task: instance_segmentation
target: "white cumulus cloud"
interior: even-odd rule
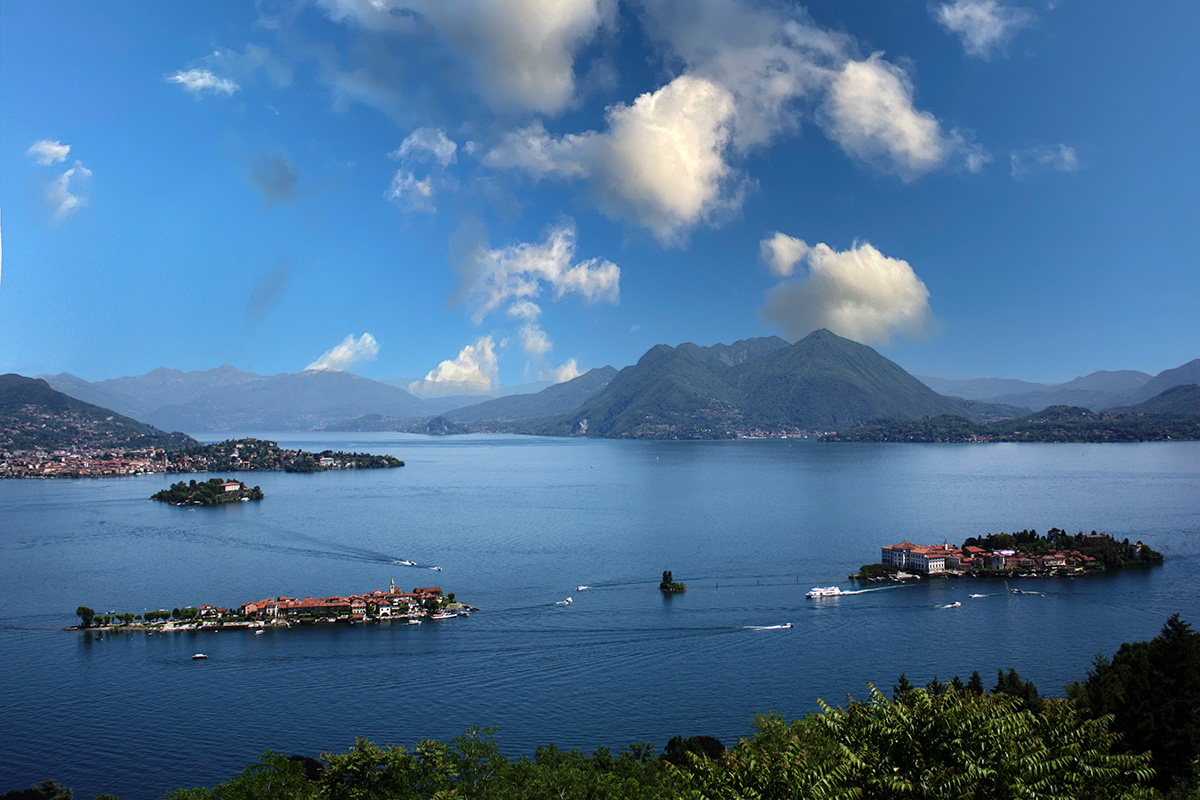
[[[856,43],[848,35],[820,28],[799,7],[728,0],[643,0],[640,8],[648,35],[663,45],[680,73],[663,87],[607,109],[607,127],[578,133],[549,132],[539,120],[510,132],[483,153],[483,162],[490,167],[520,171],[534,178],[586,181],[592,202],[607,215],[646,228],[664,245],[682,245],[697,225],[719,226],[741,207],[749,177],[738,168],[739,158],[784,136],[797,134],[806,116],[819,121],[826,132],[850,156],[908,181],[943,166],[960,165],[975,173],[991,158],[957,129],[946,133],[935,115],[914,107],[912,82],[906,73],[877,54],[865,60],[855,60]]]
[[[652,93],[642,94],[630,105],[618,104],[607,109],[608,130],[552,137],[539,123],[509,134],[499,146],[485,154],[484,162],[493,167],[522,169],[535,177],[589,178],[597,204],[607,215],[647,227],[663,244],[679,243],[691,228],[725,209],[740,206],[739,183],[724,155],[730,144],[735,106],[732,92],[709,80],[684,74]]]
[[[56,140],[40,140],[33,143],[26,151],[26,155],[32,158],[40,165],[45,166],[65,161],[72,146],[63,144]]]
[[[356,363],[374,360],[378,354],[379,348],[377,341],[370,333],[365,333],[358,337],[350,334],[340,343],[327,351],[316,360],[307,366],[304,370],[325,370],[342,371]]]
[[[620,267],[600,257],[575,263],[576,232],[573,224],[564,222],[550,229],[542,243],[523,243],[495,249],[479,248],[472,252],[464,268],[467,273],[466,297],[476,323],[506,303],[520,303],[541,296],[543,289],[548,288],[556,301],[569,294],[579,295],[586,303],[615,302],[619,299]]]
[[[913,103],[914,86],[906,72],[877,53],[862,61],[848,61],[833,82],[826,102],[827,132],[846,153],[885,172],[892,172],[907,182],[942,166],[956,156],[960,157],[969,171],[976,172],[991,158],[979,147],[969,142],[957,131],[945,134],[934,114],[917,110]]]
[[[782,282],[768,292],[763,314],[765,320],[780,327],[791,341],[796,341],[814,330],[825,328],[841,336],[866,344],[890,342],[894,335],[922,336],[934,321],[928,301],[929,291],[907,261],[886,256],[868,243],[856,243],[847,251],[837,251],[822,242],[806,249],[803,259],[808,268],[806,275]]]
[[[352,21],[365,28],[402,36],[414,36],[430,30],[445,47],[465,64],[481,96],[495,109],[557,113],[575,102],[575,60],[577,52],[595,38],[599,30],[615,21],[616,0],[403,0],[319,0],[333,20]]]
[[[576,359],[572,358],[559,367],[549,371],[547,377],[557,383],[562,383],[573,379],[580,376],[582,373],[577,364]]]
[[[414,130],[398,148],[389,154],[393,159],[423,161],[432,159],[442,166],[447,166],[456,160],[457,145],[440,129],[429,127]]]
[[[498,366],[493,337],[489,335],[479,338],[472,344],[464,346],[455,359],[443,361],[425,376],[424,383],[445,383],[464,384],[476,390],[493,388],[498,370]],[[419,392],[422,387],[418,381],[410,389]]]
[[[997,0],[956,0],[952,3],[943,3],[932,6],[930,10],[935,20],[948,31],[961,37],[966,54],[985,59],[989,58],[993,50],[1002,50],[1019,29],[1030,26],[1036,16],[1026,8],[1007,5]]]
[[[760,256],[770,269],[773,274],[780,277],[787,277],[793,274],[796,267],[809,251],[809,246],[801,239],[779,232],[774,232],[771,237],[761,240],[760,245]]]

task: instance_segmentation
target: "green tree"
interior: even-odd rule
[[[1074,698],[1089,716],[1112,715],[1112,729],[1123,734],[1125,747],[1135,751],[1150,750],[1157,775],[1156,785],[1165,790],[1174,785],[1182,791],[1200,792],[1200,782],[1196,774],[1196,763],[1200,756],[1200,635],[1175,613],[1167,620],[1158,636],[1150,641],[1122,644],[1111,661],[1098,655],[1085,681],[1067,687],[1068,696]]]
[[[86,628],[91,627],[95,616],[94,610],[85,606],[78,606],[75,613],[81,618],[81,627]]]
[[[1010,800],[1014,798],[1066,799],[1150,798],[1148,756],[1110,753],[1117,737],[1107,731],[1104,720],[1085,720],[1068,701],[1053,702],[1039,715],[1022,709],[1019,699],[1003,695],[977,695],[948,688],[938,695],[917,687],[897,701],[889,700],[872,687],[869,699],[838,710],[821,703],[822,712],[786,726],[778,717],[760,718],[758,735],[739,743],[721,762],[694,762],[679,775],[704,798],[786,798],[880,800],[906,798],[980,800]]]

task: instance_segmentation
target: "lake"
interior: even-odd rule
[[[772,711],[790,718],[867,693],[870,682],[888,693],[901,671],[915,683],[979,671],[990,688],[998,668],[1015,668],[1050,696],[1083,677],[1096,654],[1155,636],[1170,613],[1200,625],[1200,443],[924,445],[825,444],[814,441],[640,442],[498,436],[426,437],[391,434],[266,434],[287,447],[368,451],[403,458],[404,469],[310,474],[240,473],[236,477],[264,489],[266,500],[214,508],[178,509],[146,498],[184,475],[115,479],[0,481],[0,675],[5,733],[0,738],[0,792],[53,778],[85,799],[109,791],[126,800],[160,797],[169,788],[213,784],[231,776],[266,750],[307,754],[348,749],[356,737],[408,746],[423,737],[445,739],[476,725],[498,727],[497,740],[514,757],[549,743],[588,750],[647,741],[661,748],[672,735],[715,735],[727,744],[753,731],[753,716]],[[1141,539],[1168,558],[1164,567],[1066,579],[1024,579],[1019,586],[1042,594],[1012,595],[997,581],[935,580],[819,601],[803,596],[812,586],[838,584],[894,542],[940,543],[993,532],[1052,527]],[[435,584],[482,611],[444,623],[343,626],[284,631],[92,636],[64,631],[78,606],[133,612],[205,603],[231,606],[269,596],[350,594],[386,587],[392,578],[404,590]],[[656,586],[666,568],[689,589],[665,598]],[[405,558],[443,571],[392,564]]]

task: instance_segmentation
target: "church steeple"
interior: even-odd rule
[[[394,582],[394,578],[390,580],[390,593],[395,594],[396,590]]]

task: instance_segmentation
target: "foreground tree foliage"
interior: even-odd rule
[[[1125,746],[1134,751],[1150,750],[1157,775],[1156,785],[1163,790],[1173,789],[1176,796],[1200,796],[1200,635],[1176,614],[1167,620],[1159,636],[1149,641],[1123,644],[1111,661],[1099,655],[1085,682],[1067,686],[1068,696],[1076,700],[1083,712],[1092,716],[1112,716],[1111,728],[1123,735]]]
[[[893,701],[872,688],[869,699],[836,709],[823,704],[821,712],[788,724],[775,715],[758,719],[758,733],[725,752],[704,737],[678,741],[667,759],[658,757],[650,745],[633,746],[615,755],[602,748],[592,755],[540,748],[533,759],[507,760],[487,730],[473,730],[446,743],[425,740],[413,748],[381,747],[360,739],[348,753],[328,755],[320,766],[272,753],[234,779],[217,787],[175,791],[168,800],[228,800],[273,799],[323,800],[516,799],[654,798],[865,800],[900,798],[1011,800],[1016,798],[1110,800],[1155,797],[1148,756],[1113,752],[1119,738],[1107,729],[1107,718],[1085,719],[1070,701],[1048,700],[1040,714],[1024,709],[1021,698],[1003,694],[978,694],[946,684],[933,691],[916,687]]]

